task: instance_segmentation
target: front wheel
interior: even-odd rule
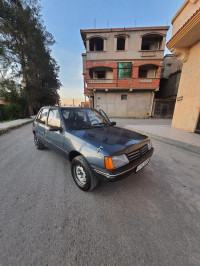
[[[34,141],[35,145],[38,150],[43,150],[45,146],[44,145],[37,137],[35,133],[34,136]]]
[[[74,158],[71,163],[71,170],[73,178],[76,184],[81,190],[86,191],[91,191],[98,183],[98,179],[94,176],[90,167],[88,163],[83,156],[82,157],[81,155]]]

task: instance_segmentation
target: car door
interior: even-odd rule
[[[64,131],[65,130],[49,131],[50,127],[61,127],[63,128],[60,117],[59,113],[58,108],[51,108],[49,111],[47,122],[46,139],[47,143],[48,141],[48,146],[54,150],[58,153],[62,155],[66,154],[65,153],[63,149]]]
[[[35,123],[34,121],[35,127],[35,133],[36,133],[38,138],[44,143],[45,143],[46,124],[47,117],[49,109],[50,108],[43,108],[39,113],[36,118]]]

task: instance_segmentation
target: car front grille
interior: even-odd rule
[[[148,148],[147,144],[145,145],[139,149],[126,154],[130,162],[131,162],[139,158],[148,152]]]

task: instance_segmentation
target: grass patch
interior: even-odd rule
[[[4,123],[12,121],[15,121],[13,120],[3,120],[5,121],[0,121],[0,123]]]

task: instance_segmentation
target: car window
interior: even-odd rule
[[[49,126],[53,126],[60,127],[61,125],[60,118],[59,114],[58,109],[53,109],[51,110],[50,110],[48,118],[48,124]]]
[[[70,129],[90,128],[94,126],[107,126],[110,124],[106,120],[99,112],[94,109],[84,108],[75,108],[71,109],[62,109],[62,114],[64,122],[67,128]]]
[[[49,109],[47,108],[43,108],[45,109],[42,109],[38,115],[36,120],[39,122],[43,124],[45,124],[47,116]]]
[[[62,114],[63,114],[64,119],[68,119],[69,118],[70,110],[63,110]]]

